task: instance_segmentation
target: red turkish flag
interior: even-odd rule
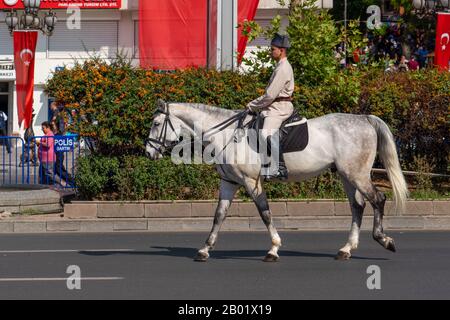
[[[29,128],[31,124],[33,104],[34,80],[35,54],[38,35],[38,31],[14,31],[14,59],[16,71],[16,82],[17,100],[19,127],[24,121],[24,129]]]
[[[438,68],[444,70],[449,69],[450,51],[450,13],[439,12],[437,20],[436,36],[435,57],[435,63]]]
[[[259,4],[259,0],[238,0],[238,21],[240,26],[245,20],[250,21],[254,19]],[[238,63],[240,64],[245,53],[245,49],[247,44],[248,38],[242,35],[242,27],[239,27],[238,32]]]
[[[163,70],[170,70],[184,68],[191,66],[206,66],[207,26],[207,0],[172,0],[156,1],[140,0],[139,5],[139,51],[141,66],[145,68],[151,68]]]

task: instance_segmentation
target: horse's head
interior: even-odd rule
[[[170,114],[169,104],[160,99],[157,102],[157,107],[153,115],[153,123],[148,137],[146,141],[146,154],[152,159],[156,160],[171,152],[174,146],[180,142],[180,133],[182,129],[182,122],[174,116]]]

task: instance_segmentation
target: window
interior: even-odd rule
[[[116,56],[118,48],[118,21],[83,21],[79,30],[75,29],[71,30],[66,28],[62,22],[55,30],[53,36],[49,38],[48,58],[87,58],[95,53],[104,58],[110,58]]]
[[[0,82],[0,93],[9,93],[9,83],[7,82]]]
[[[12,59],[13,53],[13,39],[10,35],[9,31],[5,22],[4,21],[0,21],[0,56],[11,56]]]

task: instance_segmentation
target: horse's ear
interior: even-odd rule
[[[161,111],[165,112],[165,110],[166,102],[162,99],[158,99],[156,102],[156,104],[157,110],[161,110]]]

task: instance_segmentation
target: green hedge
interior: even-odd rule
[[[165,200],[214,199],[218,198],[219,177],[213,166],[205,165],[174,165],[169,158],[153,161],[145,157],[135,156],[112,157],[94,156],[88,156],[79,159],[76,181],[79,187],[79,194],[85,199],[118,200]],[[306,182],[299,183],[281,184],[270,183],[266,184],[266,192],[270,198],[341,198],[345,197],[339,181],[334,175],[328,172],[316,179]],[[239,192],[238,197],[247,198],[243,187]]]

